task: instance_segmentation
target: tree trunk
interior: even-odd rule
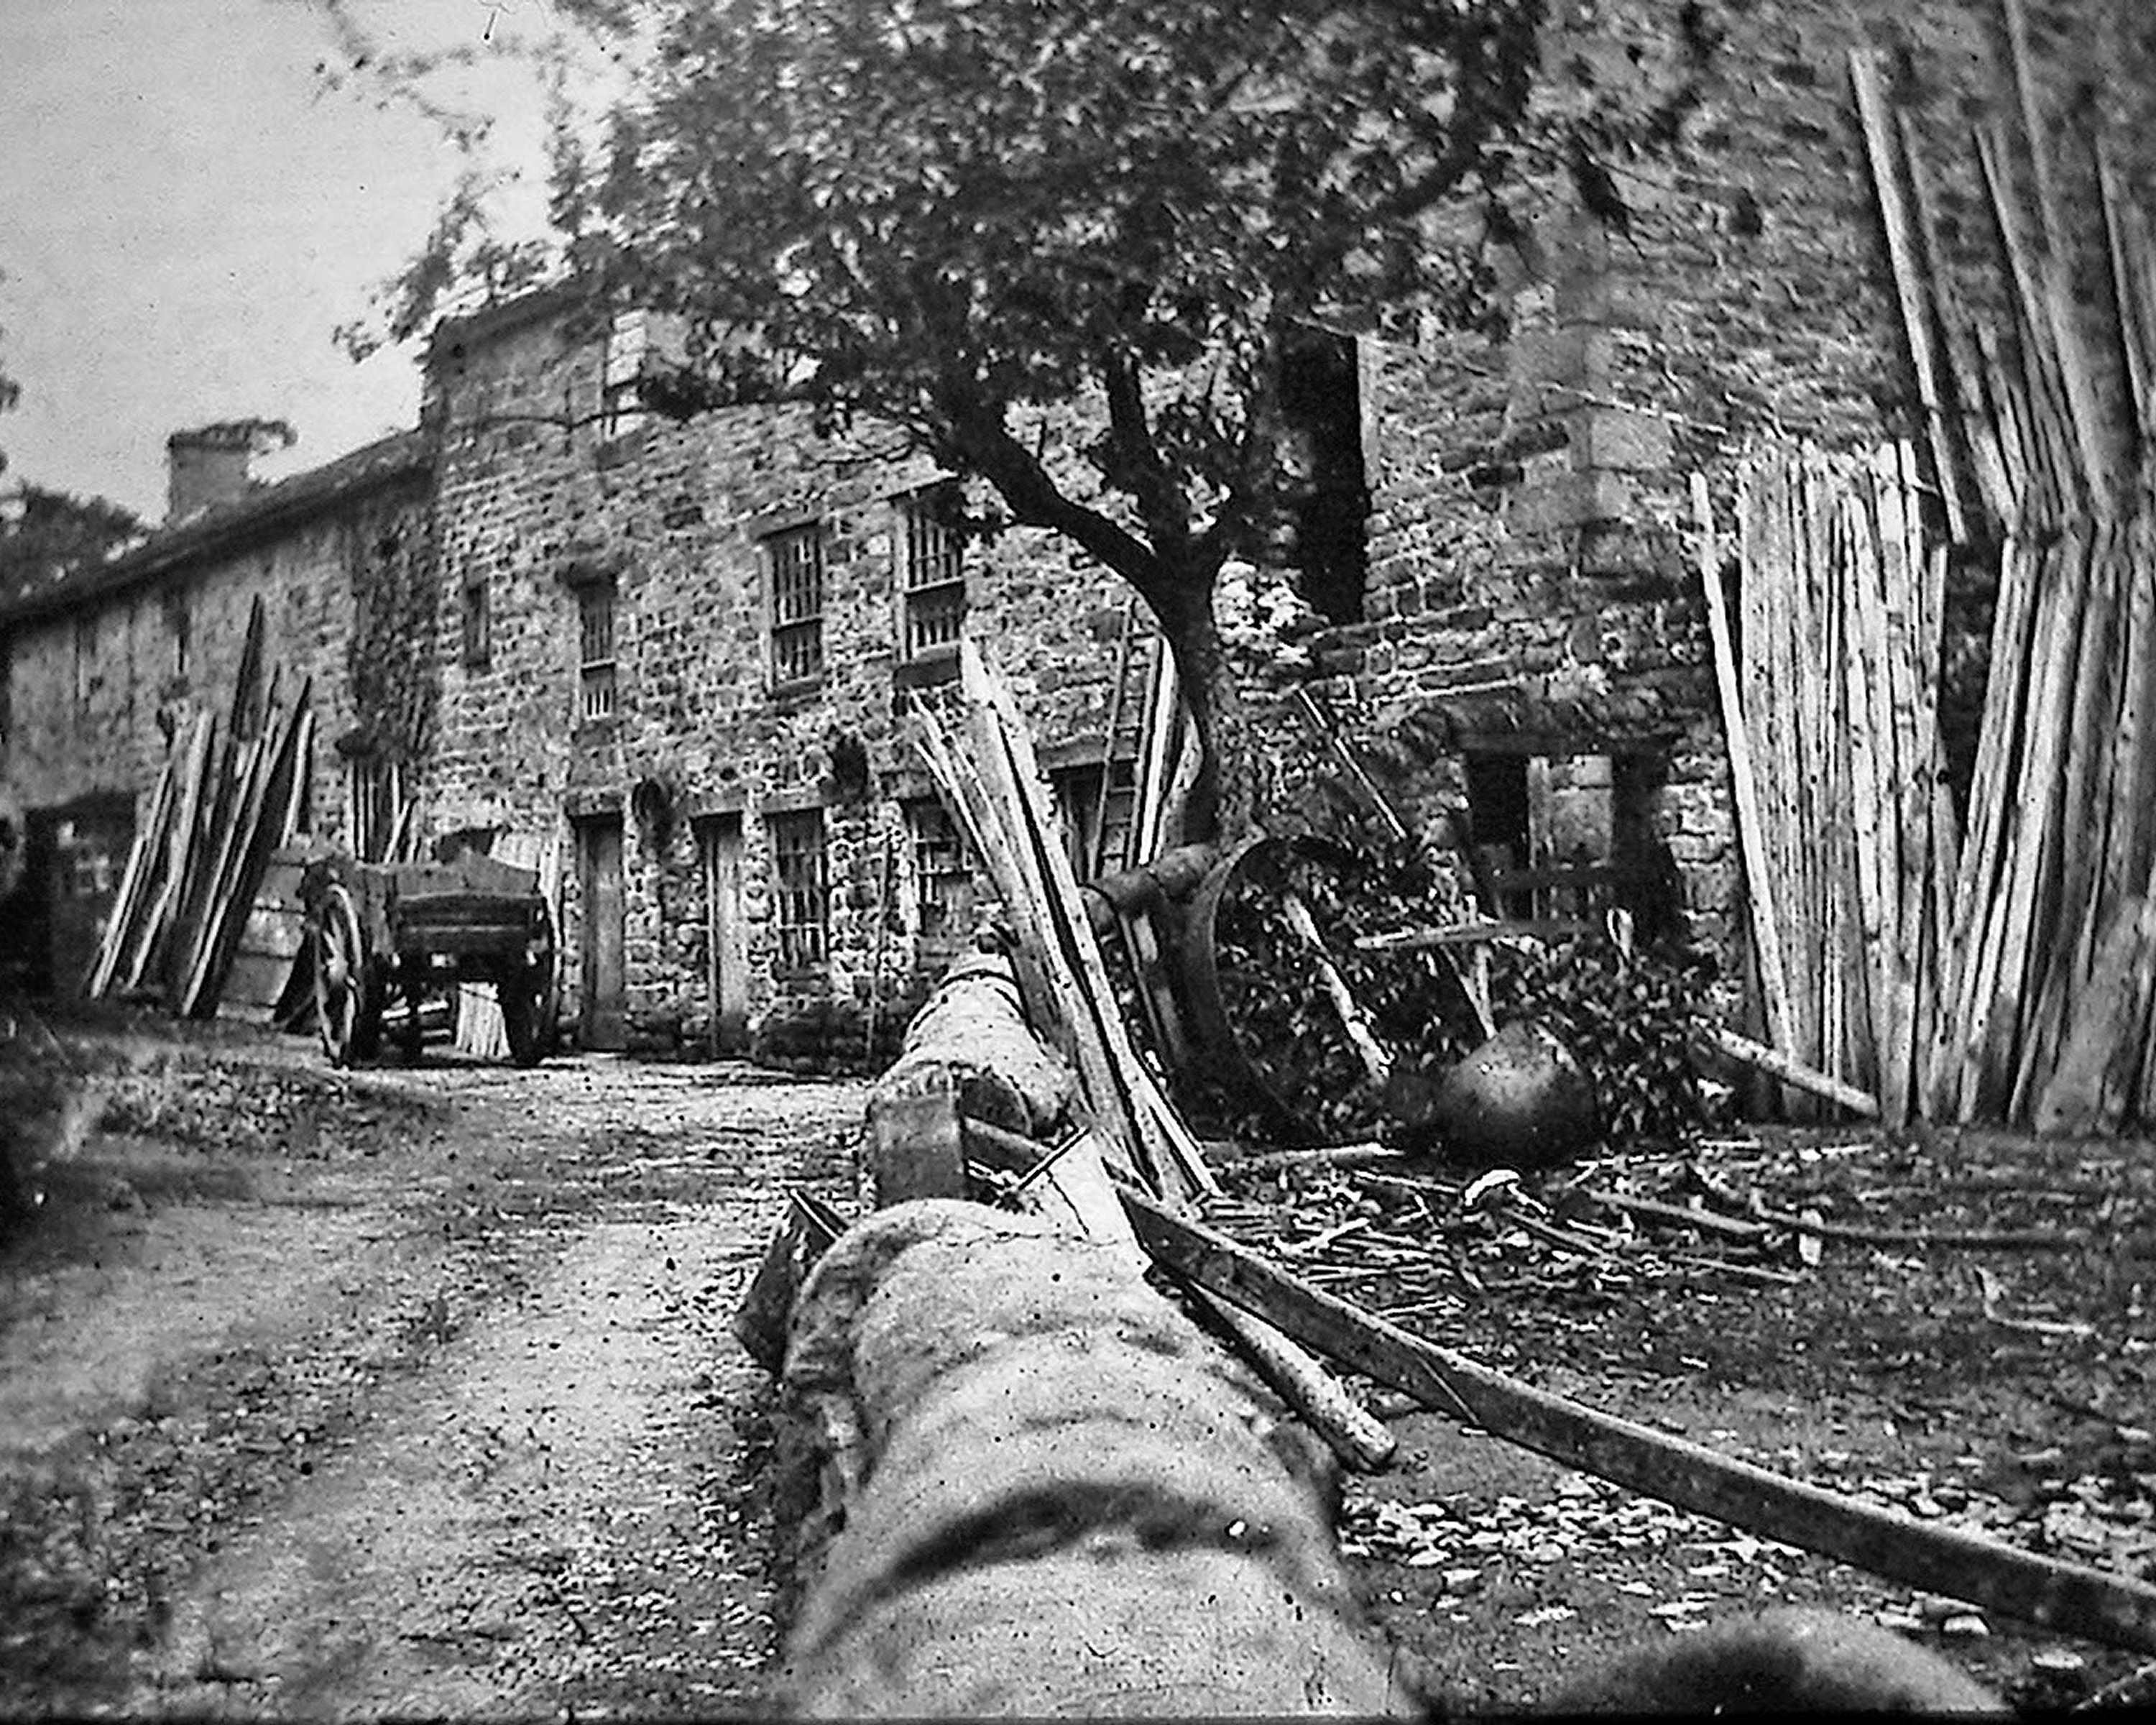
[[[1190,801],[1185,838],[1229,844],[1257,824],[1255,754],[1249,711],[1219,631],[1213,608],[1214,579],[1194,572],[1188,579],[1173,582],[1166,592],[1147,593],[1174,661],[1201,748],[1201,765]]]

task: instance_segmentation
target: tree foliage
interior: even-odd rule
[[[814,402],[831,424],[862,413],[905,426],[945,466],[986,481],[995,505],[981,525],[1052,528],[1129,581],[1153,608],[1178,658],[1229,827],[1250,818],[1249,785],[1235,773],[1240,711],[1210,607],[1223,564],[1262,561],[1306,478],[1284,454],[1282,356],[1313,326],[1369,329],[1388,315],[1460,316],[1486,284],[1483,249],[1516,232],[1499,195],[1529,173],[1596,171],[1604,121],[1537,105],[1542,0],[557,0],[561,12],[645,54],[636,90],[594,126],[557,126],[551,193],[567,264],[641,304],[689,314],[711,388],[669,395],[675,408],[778,392]],[[527,274],[531,255],[487,252],[469,202],[454,206],[398,299],[398,328],[409,331],[460,268]]]
[[[1175,652],[1235,825],[1250,813],[1235,790],[1237,701],[1211,615],[1212,587],[1224,562],[1260,558],[1296,482],[1284,454],[1279,382],[1285,347],[1312,325],[1368,323],[1377,307],[1457,305],[1471,285],[1472,255],[1444,241],[1432,216],[1451,194],[1502,178],[1527,122],[1538,0],[725,0],[672,10],[638,100],[615,113],[603,148],[557,187],[576,260],[643,300],[691,314],[726,388],[785,389],[840,420],[859,413],[903,424],[944,465],[989,482],[1002,522],[1057,530],[1132,583],[1156,613]],[[1072,447],[1041,430],[1076,407],[1086,427]]]
[[[126,507],[102,498],[80,496],[26,483],[15,490],[0,507],[0,602],[27,595],[82,567],[94,563],[137,542],[146,530],[139,518]]]

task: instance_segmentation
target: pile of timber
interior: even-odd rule
[[[259,599],[252,612],[233,700],[224,716],[198,711],[178,726],[136,836],[84,988],[89,998],[156,999],[180,1016],[211,1016],[244,950],[275,967],[277,946],[286,946],[284,976],[243,973],[249,1006],[273,1008],[284,992],[295,942],[285,930],[264,932],[265,916],[257,902],[275,856],[293,840],[309,783],[315,722],[305,680],[287,702],[279,698],[275,670],[264,678],[262,660],[263,614]]]
[[[2156,241],[2147,212],[2123,195],[2102,139],[2089,143],[2102,229],[2086,248],[2108,264],[2108,305],[2088,305],[2071,289],[2071,236],[2056,232],[2053,157],[2030,108],[2023,29],[2011,30],[2034,194],[2007,169],[2015,153],[1995,128],[1978,131],[1974,146],[1999,244],[2011,326],[2001,334],[1963,311],[1943,272],[1930,192],[1872,55],[1853,54],[1851,69],[1922,419],[1921,439],[1860,465],[1780,449],[1748,464],[1738,501],[1745,663],[1725,665],[1724,689],[1768,1040],[1782,1053],[1875,1092],[1888,1120],[2004,1118],[2052,1132],[2109,1131],[2156,1119]],[[1937,732],[1941,622],[1948,559],[1994,558],[1998,583],[1984,700],[1965,809],[1944,795]]]
[[[1183,1409],[1204,1399],[1199,1358],[1182,1341],[1142,1344],[1143,1394],[1124,1380],[1122,1343],[1150,1332],[1124,1307],[1143,1258],[1170,1276],[1353,1466],[1382,1466],[1393,1440],[1317,1363],[1317,1353],[1494,1435],[1687,1508],[2020,1620],[2124,1647],[2156,1651],[2156,1589],[1850,1500],[1532,1388],[1365,1312],[1205,1224],[1196,1213],[1219,1186],[1116,1020],[1081,894],[1050,818],[1029,742],[1008,697],[969,647],[963,660],[963,736],[924,720],[922,740],[944,795],[1003,895],[1013,950],[963,960],[908,1031],[906,1050],[871,1096],[870,1153],[883,1214],[850,1230],[797,1199],[736,1327],[761,1360],[782,1368],[793,1469],[824,1501],[805,1523],[839,1530],[789,1644],[788,1695],[805,1716],[850,1715],[876,1699],[929,1712],[967,1696],[1039,1710],[1101,1678],[1120,1646],[1146,1647],[1190,1596],[1226,1601],[1228,1577],[1177,1576],[1186,1500],[1214,1527],[1227,1512],[1197,1481],[1203,1432],[1158,1446],[1127,1440],[1148,1429],[1150,1394]],[[966,1197],[1035,1212],[1055,1234],[1090,1240],[1089,1253],[1069,1257],[1030,1228],[1009,1228]],[[1165,1555],[1167,1576],[1110,1574],[1109,1558],[1125,1551]],[[1363,1677],[1344,1640],[1325,1665],[1353,1690]],[[1230,1647],[1207,1647],[1209,1666],[1256,1678]],[[1067,1573],[1065,1552],[1096,1534],[1081,1586]],[[1285,1592],[1306,1628],[1324,1586]],[[1146,1537],[1122,1524],[1137,1505]],[[1272,1474],[1245,1455],[1245,1478]]]
[[[1738,649],[1726,716],[1733,761],[1745,760],[1739,815],[1768,1040],[1775,1049],[1871,1096],[1886,1118],[1905,1121],[1924,1090],[1939,1018],[1959,836],[1943,770],[1938,712],[1946,545],[1925,542],[1914,450],[1890,444],[1867,460],[1778,444],[1748,454],[1738,474]]]

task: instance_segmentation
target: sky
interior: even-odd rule
[[[19,483],[112,499],[156,521],[164,509],[164,439],[174,429],[248,416],[288,420],[300,441],[257,468],[268,478],[316,465],[415,420],[419,387],[414,352],[388,351],[356,366],[333,342],[336,326],[365,316],[375,290],[418,249],[465,161],[435,121],[363,79],[332,80],[351,59],[314,0],[0,0],[0,364],[23,388],[18,408],[0,415],[1,492]],[[346,13],[390,50],[424,50],[546,25],[547,0],[346,0]],[[542,177],[543,96],[528,74],[497,63],[464,75],[453,96],[499,116],[485,148],[489,166],[525,173],[526,215],[536,208]]]

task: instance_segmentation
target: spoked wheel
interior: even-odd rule
[[[317,908],[314,925],[314,1002],[318,1028],[326,1052],[335,1065],[343,1067],[364,1051],[369,1015],[367,961],[361,925],[349,891],[339,884],[328,887]]]
[[[551,919],[542,909],[521,964],[506,969],[496,980],[496,992],[511,1060],[519,1067],[535,1066],[552,1049],[557,1009],[555,987],[556,963]]]

